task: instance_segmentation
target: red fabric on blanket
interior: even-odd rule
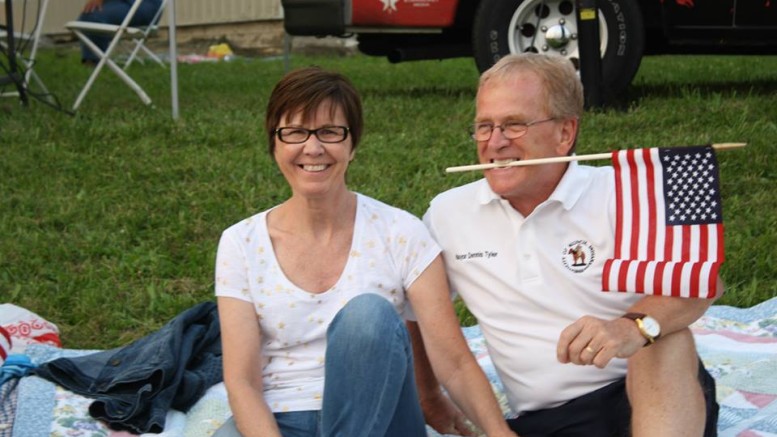
[[[23,352],[24,347],[30,344],[46,344],[57,347],[62,347],[58,327],[37,314],[24,308],[11,304],[7,303],[0,305],[0,327],[4,329],[9,334],[13,341],[16,352]]]
[[[10,352],[12,346],[12,342],[11,337],[7,330],[0,325],[0,365],[1,367]]]

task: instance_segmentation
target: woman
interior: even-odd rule
[[[312,67],[290,72],[277,84],[270,97],[265,121],[270,152],[291,188],[291,197],[281,204],[231,226],[221,235],[216,264],[216,286],[223,341],[224,377],[234,417],[217,432],[216,436],[426,436],[425,426],[415,383],[410,337],[400,314],[416,316],[433,370],[462,411],[491,436],[510,434],[489,384],[462,337],[450,299],[439,249],[417,217],[347,189],[345,176],[363,131],[362,110],[359,96],[348,80],[339,74]]]

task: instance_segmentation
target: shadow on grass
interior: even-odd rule
[[[643,84],[631,85],[626,92],[618,96],[607,96],[604,108],[612,110],[626,110],[631,107],[638,106],[641,100],[645,98],[674,98],[688,96],[694,96],[700,98],[734,98],[767,96],[777,94],[777,77],[771,80],[767,79],[752,81],[733,81],[715,82],[713,78],[708,82],[694,82],[682,83],[674,82],[670,84]]]
[[[406,86],[398,89],[374,88],[366,87],[362,89],[362,95],[366,97],[387,98],[421,98],[432,97],[474,98],[476,90],[470,87],[418,87]]]
[[[652,97],[674,97],[680,92],[686,93],[690,92],[696,95],[703,96],[717,96],[730,97],[746,95],[768,95],[777,92],[777,77],[771,80],[711,82],[707,83],[674,83],[670,85],[666,84],[644,84],[632,86],[629,91],[633,98]]]
[[[675,82],[668,84],[662,84],[656,83],[631,85],[625,93],[619,96],[606,96],[605,109],[624,110],[637,105],[645,98],[671,98],[690,95],[700,98],[728,98],[752,96],[756,97],[777,94],[777,77],[772,80],[767,79],[752,81],[729,81],[715,82],[713,77],[709,82]],[[361,88],[363,97],[382,98],[426,98],[430,97],[453,98],[475,98],[476,89],[468,86],[455,87],[447,86],[424,86],[414,87],[410,85],[392,89],[372,87]]]

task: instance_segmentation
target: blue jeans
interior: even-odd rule
[[[118,25],[122,23],[134,2],[133,0],[104,0],[103,4],[101,9],[88,13],[82,13],[78,18],[79,21],[85,21],[106,24],[113,24]],[[161,0],[143,0],[132,19],[129,25],[136,26],[150,25],[161,4]],[[98,34],[86,34],[104,53],[113,38]],[[86,46],[81,44],[82,61],[92,61],[96,62],[100,59],[90,50]]]
[[[322,411],[274,413],[283,437],[294,437],[369,436],[426,437],[426,429],[415,386],[412,349],[405,325],[392,305],[384,298],[374,294],[363,294],[352,299],[338,313],[328,328],[325,367],[326,376]],[[240,436],[231,418],[213,437]]]

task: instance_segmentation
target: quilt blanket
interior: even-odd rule
[[[714,306],[692,326],[702,360],[716,380],[718,400],[721,406],[718,428],[720,437],[777,437],[777,334],[777,297],[753,307],[744,309],[725,306]],[[16,408],[11,437],[67,437],[127,437],[129,433],[112,431],[88,415],[88,406],[92,400],[71,393],[45,380],[33,376],[20,379],[15,399]],[[169,411],[163,434],[148,434],[145,436],[176,437],[208,437],[229,417],[230,413],[223,384],[218,384],[210,389],[188,413]],[[478,326],[462,328],[471,348],[492,383],[507,416],[511,414],[506,407],[500,384],[485,347],[484,340]],[[27,353],[37,364],[62,356],[72,356],[89,352],[39,345],[28,348]],[[429,437],[441,437],[429,428]],[[0,437],[5,432],[0,426]]]

